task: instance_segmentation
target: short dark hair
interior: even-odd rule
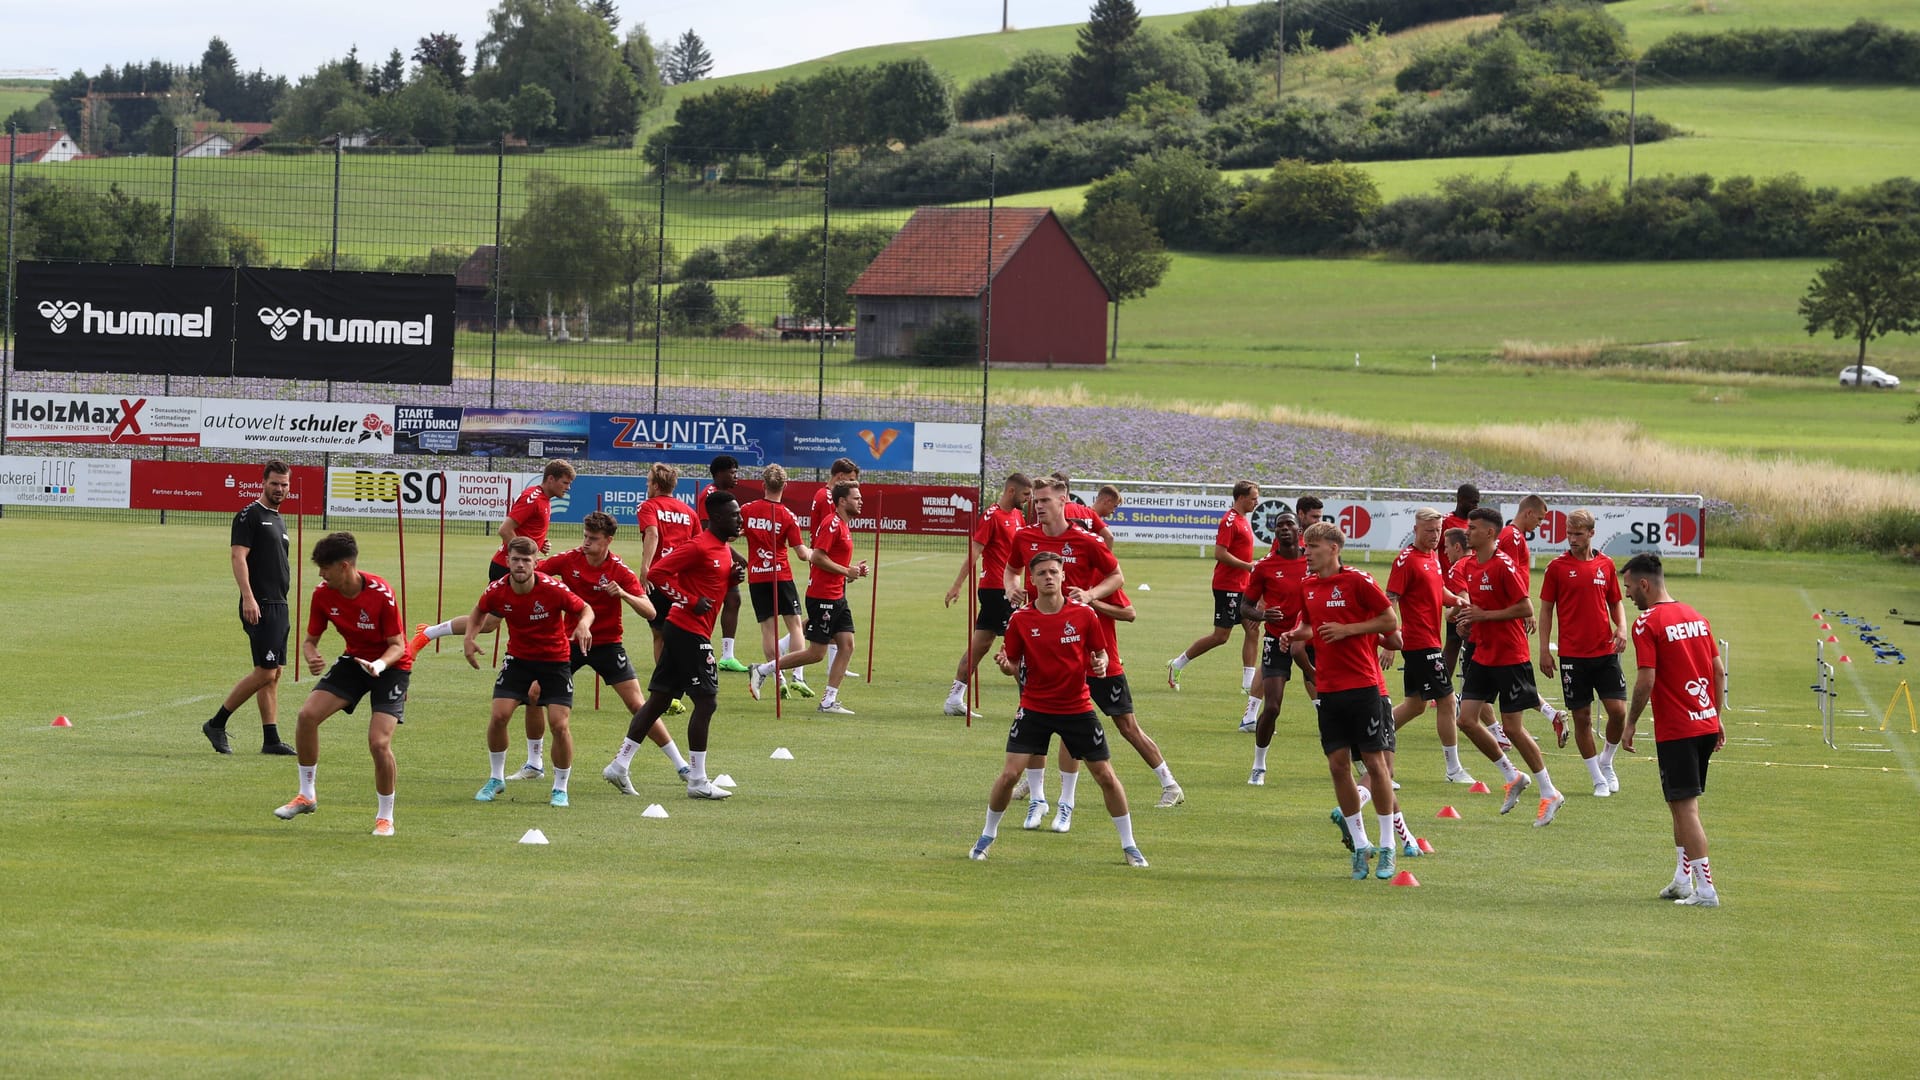
[[[358,551],[356,537],[350,532],[341,531],[328,534],[316,542],[312,551],[311,557],[314,564],[319,567],[327,567],[343,561],[357,561]]]
[[[859,487],[857,480],[843,480],[833,484],[830,497],[836,507],[850,492]]]
[[[1480,491],[1474,483],[1468,482],[1461,484],[1456,490],[1456,501],[1470,500],[1477,505],[1481,495]]]
[[[610,514],[596,510],[585,515],[582,522],[583,530],[610,537],[616,535],[618,526],[616,521]]]
[[[1471,522],[1477,521],[1486,522],[1498,528],[1504,525],[1504,520],[1498,511],[1489,507],[1476,507],[1467,513],[1467,519]]]
[[[262,474],[263,480],[270,475],[290,475],[291,467],[286,461],[276,458],[270,458],[264,464]]]
[[[1664,580],[1664,573],[1662,559],[1658,554],[1646,552],[1632,556],[1623,567],[1621,573],[1627,576]]]
[[[1455,545],[1464,548],[1469,545],[1469,538],[1466,530],[1458,528],[1445,529],[1443,536],[1443,542]]]
[[[740,464],[737,458],[727,454],[723,454],[714,458],[710,464],[710,474],[716,475],[720,472],[726,470],[737,470]]]
[[[1071,476],[1062,470],[1055,470],[1050,474],[1052,478],[1057,480],[1064,484],[1071,485]]]
[[[1032,479],[1026,473],[1015,471],[1006,478],[1005,486],[1026,488],[1031,489],[1033,485]]]
[[[830,467],[830,475],[848,475],[857,477],[861,471],[859,465],[849,458],[842,457],[835,460]]]
[[[1303,514],[1310,510],[1320,510],[1324,508],[1324,504],[1318,497],[1311,495],[1303,495],[1296,500],[1295,508],[1298,513]]]
[[[736,497],[730,492],[716,488],[708,493],[703,501],[703,505],[707,516],[710,520],[716,516],[716,511],[727,504],[737,502]]]
[[[1233,498],[1238,499],[1258,491],[1257,485],[1253,482],[1248,480],[1242,480],[1235,483],[1232,490]]]
[[[538,555],[539,551],[538,545],[529,537],[522,535],[515,537],[507,543],[507,550],[509,554],[531,555]]]
[[[1060,563],[1064,566],[1065,560],[1062,555],[1053,551],[1044,550],[1036,552],[1030,559],[1027,568],[1029,572],[1037,568],[1040,564],[1049,562]]]

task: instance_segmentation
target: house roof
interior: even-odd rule
[[[234,141],[240,141],[249,136],[264,136],[272,132],[273,124],[269,122],[195,121],[191,128],[191,137],[197,140],[211,134],[220,133],[240,136]]]
[[[456,288],[471,288],[484,290],[490,287],[491,283],[495,253],[495,245],[480,245],[474,251],[456,270]]]
[[[42,132],[21,132],[14,136],[13,152],[16,161],[27,163],[37,162],[49,150],[62,139],[66,137],[66,132],[58,130],[51,130]]]
[[[922,208],[917,209],[903,228],[848,289],[849,295],[976,297],[984,292],[989,278],[988,224],[991,213],[991,274],[996,277],[1014,253],[1053,212],[1043,208]]]

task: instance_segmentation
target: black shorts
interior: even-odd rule
[[[807,618],[804,629],[804,637],[809,642],[819,644],[831,643],[836,635],[856,633],[850,608],[844,599],[830,600],[807,597],[805,601]]]
[[[766,621],[777,616],[800,615],[802,610],[795,584],[792,578],[778,581],[748,582],[749,594],[756,622]]]
[[[1603,700],[1626,701],[1629,693],[1617,653],[1600,657],[1586,658],[1560,658],[1559,663],[1563,697],[1568,710],[1587,709],[1595,696]]]
[[[1329,755],[1342,748],[1356,753],[1385,751],[1391,748],[1392,725],[1390,716],[1383,722],[1382,697],[1377,687],[1362,687],[1355,689],[1322,693],[1318,710],[1318,721],[1323,752]]]
[[[1538,706],[1541,700],[1535,684],[1532,665],[1525,663],[1489,667],[1468,660],[1465,665],[1461,701],[1498,702],[1498,710],[1501,715],[1515,714]]]
[[[1102,677],[1088,677],[1088,689],[1097,709],[1110,718],[1134,713],[1134,704],[1125,673]]]
[[[510,567],[497,562],[489,561],[488,568],[489,582],[494,581],[506,576],[510,571]]]
[[[1428,701],[1442,700],[1454,694],[1454,688],[1446,676],[1442,649],[1420,649],[1403,651],[1403,678],[1404,696],[1409,699],[1417,698]]]
[[[497,677],[493,694],[494,699],[507,699],[526,704],[531,688],[536,685],[540,687],[538,704],[542,706],[571,707],[573,699],[572,670],[568,662],[525,661],[508,655]]]
[[[1006,753],[1047,755],[1050,737],[1057,734],[1068,751],[1075,759],[1083,761],[1104,761],[1110,759],[1110,751],[1105,738],[1104,729],[1093,711],[1071,715],[1041,713],[1019,709],[1009,730]]]
[[[1241,606],[1243,595],[1240,591],[1213,589],[1214,605],[1213,625],[1217,628],[1231,629],[1241,624]]]
[[[977,591],[978,611],[974,625],[975,629],[988,632],[997,636],[1004,634],[1013,609],[1003,589],[992,589],[982,588]]]
[[[595,644],[590,652],[582,651],[576,642],[571,647],[570,669],[575,673],[584,667],[590,667],[609,687],[637,679],[637,674],[630,661],[623,643]]]
[[[1670,802],[1699,797],[1704,794],[1710,759],[1720,738],[1718,732],[1681,739],[1656,742],[1656,757],[1664,798]]]
[[[257,623],[249,624],[242,617],[241,625],[249,640],[251,656],[255,668],[276,669],[284,666],[286,659],[286,649],[290,631],[290,620],[288,604],[261,603],[259,607],[260,617]]]
[[[717,695],[719,683],[717,666],[711,641],[697,636],[677,625],[669,624],[663,630],[663,647],[648,686],[649,693],[666,693],[677,697],[683,693],[695,697],[713,697]]]
[[[660,589],[649,586],[647,594],[649,600],[655,610],[655,616],[647,622],[656,631],[662,631],[667,624],[667,618],[670,611],[675,602],[672,596]]]
[[[1393,710],[1394,703],[1389,694],[1383,691],[1380,695],[1379,707],[1381,714],[1381,721],[1385,731],[1386,751],[1392,753],[1397,751],[1397,730],[1394,723]]]
[[[370,676],[352,657],[340,657],[315,686],[316,691],[324,691],[345,701],[344,711],[351,714],[362,699],[371,692],[373,696],[373,713],[391,715],[398,722],[403,722],[411,671],[388,668],[378,677]]]
[[[1289,649],[1281,647],[1279,639],[1270,635],[1263,635],[1261,657],[1262,677],[1268,679],[1277,678],[1283,682],[1290,681],[1293,669],[1293,661]]]
[[[1443,618],[1445,633],[1445,643],[1453,645],[1464,645],[1466,640],[1460,634],[1457,624],[1450,618]]]

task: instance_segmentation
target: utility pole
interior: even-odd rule
[[[1001,33],[1009,32],[1010,28],[1009,19],[1009,6],[1010,0],[1003,0],[1003,8]]]
[[[1626,192],[1630,193],[1633,184],[1636,137],[1637,99],[1637,80],[1638,60],[1629,61],[1630,81],[1630,106],[1629,110],[1628,155],[1626,186]]]

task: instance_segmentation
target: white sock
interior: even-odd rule
[[[1062,772],[1060,779],[1059,805],[1070,806],[1075,805],[1077,783],[1081,773],[1076,772]]]
[[[1588,769],[1592,783],[1597,786],[1605,783],[1605,778],[1600,765],[1600,758],[1596,757],[1584,758],[1583,762]]]
[[[1389,813],[1379,813],[1377,817],[1377,827],[1382,849],[1390,849],[1394,846],[1396,834],[1393,821],[1393,815]]]
[[[821,697],[821,702],[822,706],[829,705],[836,701],[838,692],[836,687],[829,686],[823,693]]]
[[[1266,760],[1269,747],[1256,746],[1254,751],[1253,768],[1261,770],[1266,769]]]
[[[985,825],[983,829],[983,835],[992,838],[997,838],[998,827],[1005,811],[996,811],[989,809],[987,813]]]
[[[1543,769],[1533,774],[1533,778],[1542,798],[1553,798],[1559,794],[1553,785],[1547,769]]]
[[[452,635],[454,631],[451,620],[427,627],[424,632],[427,638],[431,640],[437,639]]]
[[[1163,788],[1177,786],[1169,765],[1163,759],[1162,763],[1152,769]]]
[[[676,772],[690,767],[688,762],[682,755],[675,741],[669,740],[669,742],[660,748]]]
[[[1696,894],[1706,897],[1713,897],[1717,895],[1711,873],[1708,857],[1704,856],[1697,860],[1691,860],[1691,874]]]
[[[567,791],[571,768],[556,768],[553,773],[554,779],[553,790],[564,792]]]
[[[1449,774],[1455,773],[1461,770],[1458,744],[1442,747],[1446,768]]]
[[[950,687],[949,700],[957,701],[963,699],[967,691],[967,683],[961,680],[955,679]]]
[[[1368,786],[1361,784],[1356,786],[1359,796],[1360,806],[1365,807],[1372,799],[1372,795]]]
[[[1026,770],[1030,791],[1029,799],[1045,801],[1045,772],[1044,768],[1030,768]]]
[[[1191,661],[1187,654],[1184,652],[1170,661],[1170,665],[1174,671],[1182,670]]]
[[[1396,811],[1393,816],[1393,823],[1396,835],[1405,842],[1411,844],[1416,843],[1416,839],[1406,823],[1403,812]]]
[[[504,780],[504,774],[506,751],[496,752],[489,751],[491,777],[496,780]]]
[[[317,771],[317,766],[303,766],[298,766],[299,780],[299,794],[306,797],[317,801],[315,785],[315,775]]]
[[[1539,701],[1539,710],[1546,719],[1551,723],[1554,719],[1556,715],[1556,711],[1552,705],[1543,698]]]
[[[1599,754],[1599,760],[1602,767],[1610,767],[1613,763],[1620,744],[1616,742],[1605,742]]]
[[[623,770],[629,769],[633,757],[641,745],[630,738],[623,738],[623,742],[613,762]]]
[[[527,764],[536,768],[543,768],[543,753],[544,739],[528,739],[527,744]]]
[[[377,794],[378,806],[376,818],[392,821],[394,816],[394,794]]]
[[[1691,868],[1684,847],[1676,844],[1676,865],[1673,881],[1676,886],[1683,886],[1690,883],[1691,875]]]
[[[722,659],[733,659],[735,654],[735,638],[731,637],[723,637],[722,642],[723,652]]]
[[[1118,833],[1122,848],[1136,847],[1133,833],[1130,814],[1124,814],[1111,818]]]
[[[1242,692],[1250,694],[1257,672],[1257,667],[1247,667],[1243,666],[1242,687]]]
[[[1365,828],[1363,815],[1359,813],[1344,816],[1350,835],[1357,850],[1370,846]]]
[[[830,670],[838,653],[837,645],[829,644],[826,649],[825,664]]]
[[[691,772],[689,776],[689,782],[695,782],[707,780],[705,764],[707,755],[706,751],[693,751],[690,756],[690,762]]]
[[[1511,783],[1518,778],[1520,774],[1505,754],[1501,754],[1494,762],[1501,772],[1505,782]]]

